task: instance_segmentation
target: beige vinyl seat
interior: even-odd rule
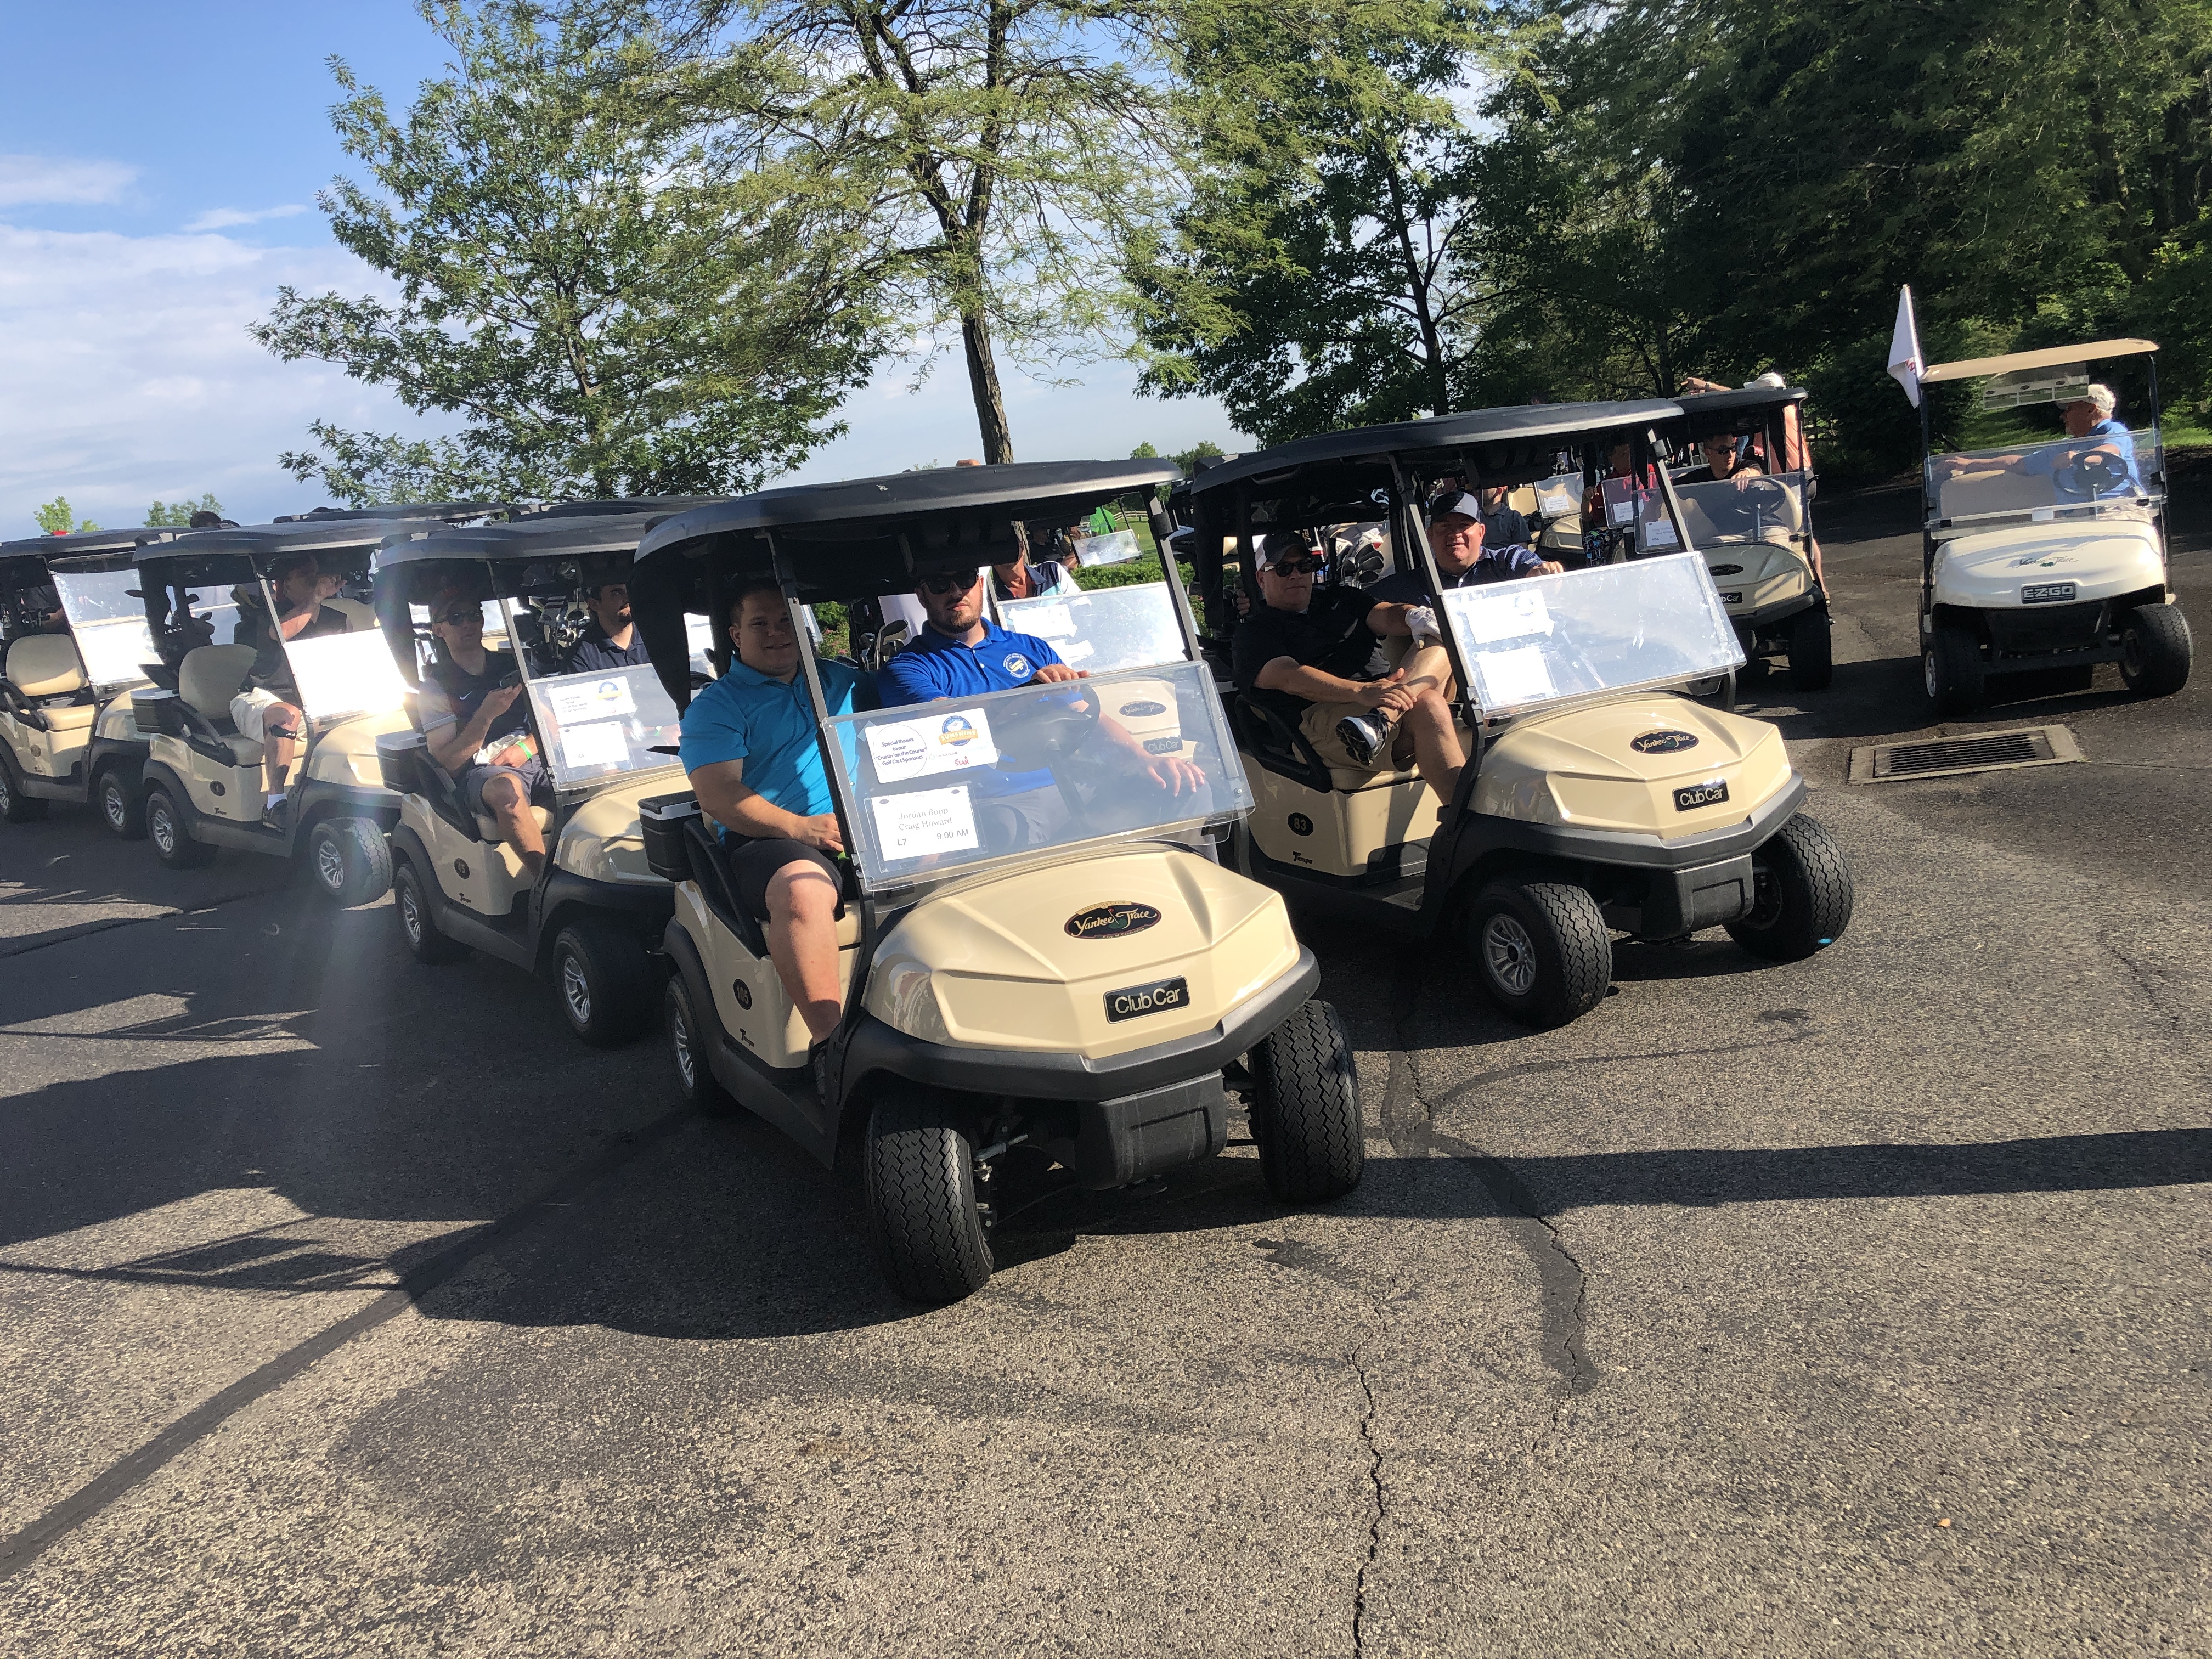
[[[228,744],[238,765],[258,765],[264,757],[262,743],[237,734],[231,718],[230,702],[244,685],[258,653],[248,645],[198,647],[185,655],[179,672],[178,690],[180,700],[208,720]]]
[[[368,604],[342,597],[334,596],[320,601],[324,607],[337,611],[345,617],[349,632],[359,632],[376,629],[379,625],[374,608]]]
[[[73,639],[64,635],[35,635],[18,639],[8,648],[5,677],[24,699],[36,706],[52,731],[70,731],[90,726],[97,713],[94,703],[79,700],[88,684]]]

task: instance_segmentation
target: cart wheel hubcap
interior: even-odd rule
[[[683,1086],[688,1091],[695,1086],[694,1060],[689,1038],[687,1021],[679,1006],[672,1021],[672,1033],[676,1060]]]
[[[1535,984],[1538,971],[1534,941],[1522,924],[1510,915],[1501,913],[1492,915],[1485,924],[1481,940],[1483,961],[1493,981],[1510,994],[1516,997],[1528,995]]]
[[[173,826],[167,811],[157,808],[150,816],[150,823],[155,841],[159,850],[165,854],[173,853],[175,843]]]
[[[317,849],[317,866],[324,884],[333,891],[340,890],[345,884],[346,873],[343,849],[334,836],[325,836],[319,840]]]
[[[563,996],[571,1018],[580,1026],[589,1024],[592,1014],[592,1000],[589,985],[580,964],[574,956],[564,956],[561,967],[561,980]]]
[[[1928,696],[1932,699],[1940,695],[1938,668],[1935,652],[1931,649],[1923,653],[1923,679]]]
[[[403,885],[398,898],[403,927],[410,944],[420,945],[422,939],[421,918],[411,883]]]
[[[102,787],[102,804],[106,817],[112,826],[120,829],[125,824],[127,816],[127,804],[119,786],[111,781]]]

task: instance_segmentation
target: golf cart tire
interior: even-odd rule
[[[1469,911],[1468,933],[1477,976],[1487,995],[1510,1017],[1540,1030],[1564,1025],[1596,1006],[1610,988],[1613,963],[1611,937],[1596,900],[1587,890],[1567,883],[1492,880],[1478,892]]]
[[[644,946],[633,933],[597,920],[586,919],[568,923],[557,933],[550,956],[562,1009],[573,1032],[587,1045],[601,1048],[622,1047],[642,1035],[650,1020],[650,963]]]
[[[392,860],[383,830],[373,819],[350,817],[323,819],[311,830],[307,849],[307,865],[319,890],[338,908],[351,908],[379,899],[392,886]]]
[[[1818,690],[1828,688],[1833,678],[1832,624],[1826,611],[1817,607],[1801,612],[1793,624],[1788,652],[1790,678],[1795,690]]]
[[[2177,605],[2139,605],[2129,612],[2122,626],[2122,675],[2130,690],[2142,696],[2164,696],[2178,692],[2187,684],[2191,666],[2192,641],[2187,620]]]
[[[1364,1172],[1364,1133],[1351,1044],[1340,1018],[1329,1003],[1309,999],[1249,1052],[1249,1067],[1253,1083],[1253,1122],[1263,1178],[1271,1194],[1282,1202],[1304,1204],[1330,1200],[1352,1190]]]
[[[986,1285],[994,1267],[976,1195],[973,1145],[963,1114],[942,1097],[903,1084],[890,1087],[878,1096],[866,1127],[864,1169],[867,1212],[872,1238],[883,1273],[896,1294],[915,1303],[939,1305],[960,1300]]]
[[[434,967],[455,963],[468,954],[468,947],[444,934],[437,927],[434,902],[422,875],[411,860],[404,857],[397,860],[393,874],[394,912],[404,943],[416,962]]]
[[[182,814],[166,787],[157,785],[148,792],[145,803],[145,816],[149,836],[161,863],[170,869],[186,869],[204,866],[215,860],[216,849],[192,839]]]
[[[6,763],[0,761],[0,820],[10,823],[22,823],[43,818],[47,815],[49,803],[44,799],[33,798],[24,793]]]
[[[1756,884],[1753,908],[1746,918],[1727,924],[1727,930],[1739,945],[1755,955],[1777,963],[1802,960],[1833,942],[1846,928],[1852,913],[1854,895],[1850,872],[1840,848],[1819,822],[1800,813],[1788,819],[1773,836],[1752,854]]]
[[[1981,658],[1978,641],[1970,629],[1954,623],[1938,623],[1923,653],[1924,688],[1936,713],[1941,717],[1952,718],[1969,715],[1979,708],[1984,701],[1984,666]]]
[[[671,975],[663,994],[664,1015],[680,1091],[688,1106],[706,1118],[726,1118],[738,1115],[740,1105],[714,1075],[708,1051],[709,1030],[696,1017],[684,977],[681,972]]]
[[[125,841],[145,840],[147,834],[143,794],[134,788],[118,767],[111,766],[100,771],[94,785],[94,799],[104,826],[118,839]]]

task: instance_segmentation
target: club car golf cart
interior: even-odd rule
[[[43,537],[0,544],[0,821],[20,823],[45,816],[50,801],[80,805],[97,798],[111,829],[127,838],[143,833],[137,793],[144,750],[121,691],[148,678],[140,665],[152,659],[130,562],[136,547],[174,535],[167,527],[145,527]]]
[[[1218,1153],[1227,1139],[1227,1081],[1247,1087],[1264,1180],[1279,1200],[1316,1203],[1350,1190],[1364,1169],[1364,1138],[1349,1044],[1279,896],[1220,867],[1212,839],[1250,805],[1223,711],[1170,562],[1164,584],[1010,604],[1010,625],[1041,634],[1086,678],[830,717],[811,653],[799,658],[850,862],[838,934],[844,1016],[817,1054],[771,963],[762,925],[737,902],[721,837],[689,792],[645,803],[648,856],[679,886],[667,937],[669,1030],[683,1090],[703,1112],[746,1109],[777,1126],[824,1164],[862,1170],[874,1247],[890,1283],[909,1298],[943,1303],[976,1290],[991,1274],[995,1161],[1018,1145],[1064,1166],[1082,1187],[1118,1188]],[[721,617],[736,579],[767,574],[780,580],[797,627],[801,604],[912,592],[918,573],[1003,562],[1013,549],[1012,526],[1139,496],[1162,539],[1171,465],[1133,461],[988,465],[772,490],[670,520],[641,545],[631,586],[634,608],[671,698],[685,701],[684,613]],[[1160,787],[1152,768],[1170,757],[1195,770],[1179,795]]]
[[[1923,387],[1973,380],[1979,412],[2001,418],[2014,410],[2024,434],[2005,447],[1939,453],[1933,447],[1930,399],[1922,397],[1924,523],[1920,639],[1926,692],[1939,717],[1969,715],[1984,702],[1990,676],[2049,670],[2068,673],[2075,690],[2086,690],[2096,664],[2117,661],[2127,688],[2144,696],[2170,696],[2187,683],[2192,654],[2191,632],[2168,579],[2165,536],[2166,471],[2159,428],[2154,343],[2122,338],[1936,365],[1920,376]],[[2079,437],[2062,434],[2048,414],[2081,400],[2098,376],[2118,392],[2137,393],[2150,418],[2144,430],[2100,421]]]
[[[437,508],[424,507],[420,521],[365,515],[195,532],[140,549],[133,557],[148,631],[162,661],[177,666],[130,695],[137,728],[149,741],[143,771],[143,823],[158,856],[172,868],[204,865],[222,848],[304,861],[319,891],[339,906],[356,906],[380,897],[391,882],[385,831],[398,819],[398,798],[382,786],[374,739],[404,725],[399,681],[366,602],[349,595],[365,591],[373,554],[388,538],[432,527]],[[320,603],[346,617],[345,631],[285,641],[283,647],[307,726],[282,806],[268,810],[263,743],[241,735],[232,722],[232,699],[246,684],[257,658],[251,621],[234,594],[256,594],[265,615],[277,611],[267,577],[289,556],[311,551],[325,575],[340,575],[346,586]]]
[[[406,716],[376,744],[383,779],[400,799],[392,837],[395,914],[409,951],[424,964],[453,963],[471,950],[555,980],[560,1006],[577,1036],[592,1046],[616,1046],[643,1034],[658,1013],[659,969],[652,959],[672,909],[672,889],[647,866],[640,835],[638,801],[682,785],[675,757],[679,710],[649,666],[566,672],[567,656],[590,617],[581,603],[587,586],[629,578],[631,552],[659,514],[544,519],[435,532],[386,548],[379,561],[375,602],[390,660],[409,691]],[[420,727],[419,691],[438,647],[429,635],[432,604],[453,589],[486,607],[488,647],[513,641],[536,744],[555,785],[555,806],[532,806],[549,854],[535,883],[491,816],[479,814],[432,754]]]
[[[1686,690],[1729,676],[1743,658],[1670,484],[1658,484],[1677,550],[1555,574],[1443,590],[1420,518],[1432,478],[1455,472],[1480,484],[1516,483],[1552,470],[1559,449],[1635,435],[1640,450],[1657,442],[1654,425],[1680,412],[1673,403],[1528,406],[1463,413],[1297,441],[1208,471],[1194,489],[1201,589],[1218,580],[1205,556],[1225,534],[1248,550],[1262,531],[1346,517],[1347,504],[1379,502],[1390,516],[1396,546],[1411,550],[1444,631],[1468,759],[1452,801],[1440,805],[1416,770],[1364,772],[1327,765],[1284,713],[1258,697],[1236,696],[1235,725],[1256,807],[1236,839],[1240,866],[1285,894],[1422,937],[1457,929],[1483,988],[1510,1015],[1540,1028],[1576,1018],[1607,994],[1615,934],[1667,942],[1719,925],[1754,955],[1799,959],[1834,941],[1850,916],[1851,880],[1841,854],[1821,826],[1799,811],[1807,793],[1774,727],[1694,702]]]
[[[1770,659],[1786,659],[1793,687],[1802,691],[1826,689],[1833,679],[1830,615],[1812,560],[1811,475],[1803,470],[1779,470],[1770,465],[1767,471],[1747,469],[1727,479],[1692,482],[1676,473],[1673,483],[1693,544],[1703,555],[1747,660],[1746,672],[1764,674]],[[1684,417],[1662,431],[1675,447],[1677,462],[1695,471],[1704,464],[1697,445],[1708,439],[1757,440],[1765,458],[1788,458],[1794,449],[1789,428],[1798,422],[1806,394],[1801,388],[1757,386],[1680,398]],[[1638,548],[1643,555],[1676,550],[1664,500],[1656,490],[1639,491]]]

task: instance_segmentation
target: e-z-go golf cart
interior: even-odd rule
[[[129,702],[118,693],[148,678],[140,664],[152,659],[130,563],[133,549],[176,534],[168,527],[145,526],[0,543],[0,822],[20,823],[44,817],[51,802],[80,805],[96,799],[110,827],[126,838],[144,833],[137,800],[144,748],[131,721]]]
[[[372,557],[381,542],[434,526],[428,506],[418,521],[364,516],[191,532],[140,549],[133,557],[148,633],[163,665],[153,684],[130,693],[134,723],[148,745],[142,774],[145,832],[163,863],[175,868],[204,865],[222,848],[301,861],[323,896],[346,908],[380,898],[391,881],[385,831],[398,818],[398,798],[383,787],[374,747],[377,736],[404,726],[399,682],[367,604],[349,595],[366,591]],[[319,603],[344,619],[344,629],[287,640],[283,646],[306,726],[281,806],[269,810],[263,743],[240,735],[233,723],[232,700],[246,684],[256,659],[252,616],[236,595],[256,597],[264,615],[277,612],[269,574],[302,552],[345,586]]]
[[[1090,678],[830,717],[811,653],[800,661],[850,860],[838,934],[844,1015],[818,1058],[770,960],[761,923],[738,907],[720,837],[688,792],[644,805],[649,856],[678,886],[667,938],[669,1030],[683,1090],[702,1111],[746,1109],[777,1126],[825,1164],[860,1167],[876,1253],[892,1286],[917,1301],[947,1302],[974,1291],[993,1271],[994,1168],[1016,1146],[1053,1160],[1091,1189],[1121,1188],[1214,1155],[1226,1144],[1229,1082],[1247,1086],[1263,1177],[1278,1199],[1315,1203],[1348,1191],[1364,1170],[1364,1138],[1349,1044],[1279,896],[1218,866],[1213,837],[1249,807],[1224,717],[1170,563],[1166,584],[1112,603],[1114,627],[1072,604],[1066,619],[1025,602],[1018,616]],[[632,602],[671,698],[685,699],[684,615],[721,616],[736,579],[773,574],[799,624],[801,603],[912,592],[917,571],[985,566],[1010,556],[1014,526],[1137,495],[1164,537],[1158,493],[1176,477],[1171,465],[1137,461],[989,465],[774,490],[672,519],[645,541],[632,577]],[[1152,769],[1171,757],[1185,788],[1171,793]]]
[[[2159,428],[2154,343],[2124,338],[1935,365],[1920,377],[1923,388],[1972,380],[1984,425],[2015,429],[2009,443],[1938,453],[1932,437],[1931,398],[1922,396],[1924,523],[1920,637],[1926,693],[1939,716],[1969,715],[1984,703],[1990,676],[2052,670],[2085,690],[2097,664],[2117,661],[2127,688],[2144,696],[2169,696],[2186,684],[2193,651],[2190,628],[2168,580],[2165,534],[2166,471]],[[2139,401],[2150,416],[2147,430],[2132,431],[2118,420],[2098,422],[2077,436],[2051,416],[2080,399],[2098,374],[2128,404]]]
[[[1673,484],[1692,543],[1703,555],[1747,661],[1747,675],[1765,673],[1770,659],[1787,659],[1792,687],[1802,691],[1826,689],[1833,680],[1831,621],[1826,597],[1814,576],[1810,502],[1816,480],[1808,471],[1782,468],[1778,463],[1804,448],[1792,440],[1807,393],[1802,388],[1757,386],[1681,398],[1682,418],[1662,429],[1674,448],[1676,465],[1693,471],[1704,464],[1698,445],[1707,439],[1756,440],[1762,462],[1726,478],[1690,483],[1676,471]],[[1638,494],[1638,552],[1677,551],[1662,495],[1649,489]]]
[[[1486,992],[1511,1016],[1540,1028],[1577,1018],[1607,994],[1615,934],[1666,942],[1718,925],[1753,953],[1783,962],[1810,956],[1840,935],[1851,914],[1851,878],[1838,848],[1802,807],[1807,794],[1773,726],[1699,704],[1684,690],[1729,677],[1742,653],[1669,485],[1657,484],[1679,550],[1547,576],[1443,589],[1419,513],[1436,475],[1459,473],[1471,484],[1514,483],[1550,472],[1563,446],[1605,447],[1632,433],[1648,449],[1671,404],[1533,406],[1463,413],[1300,441],[1208,471],[1194,489],[1201,588],[1217,579],[1204,555],[1226,534],[1247,550],[1261,529],[1340,519],[1347,502],[1386,503],[1397,546],[1410,550],[1444,629],[1468,757],[1453,800],[1440,804],[1415,770],[1362,772],[1328,765],[1266,695],[1237,696],[1236,726],[1256,807],[1236,840],[1242,867],[1288,895],[1420,937],[1453,931]]]
[[[546,519],[437,532],[387,548],[379,560],[375,602],[389,656],[410,692],[400,727],[377,740],[382,777],[400,799],[392,840],[395,915],[408,950],[424,964],[450,963],[473,951],[552,979],[570,1029],[587,1044],[614,1047],[642,1034],[657,1014],[660,969],[654,957],[673,902],[671,887],[647,866],[638,821],[638,801],[682,783],[675,757],[679,709],[647,665],[567,672],[566,659],[587,618],[580,600],[589,586],[628,578],[631,553],[656,516],[635,514]],[[440,648],[430,635],[431,608],[441,593],[458,591],[485,607],[487,649],[513,648],[534,740],[554,782],[555,805],[532,806],[549,854],[535,883],[490,816],[477,813],[432,754],[420,728],[419,691]]]

